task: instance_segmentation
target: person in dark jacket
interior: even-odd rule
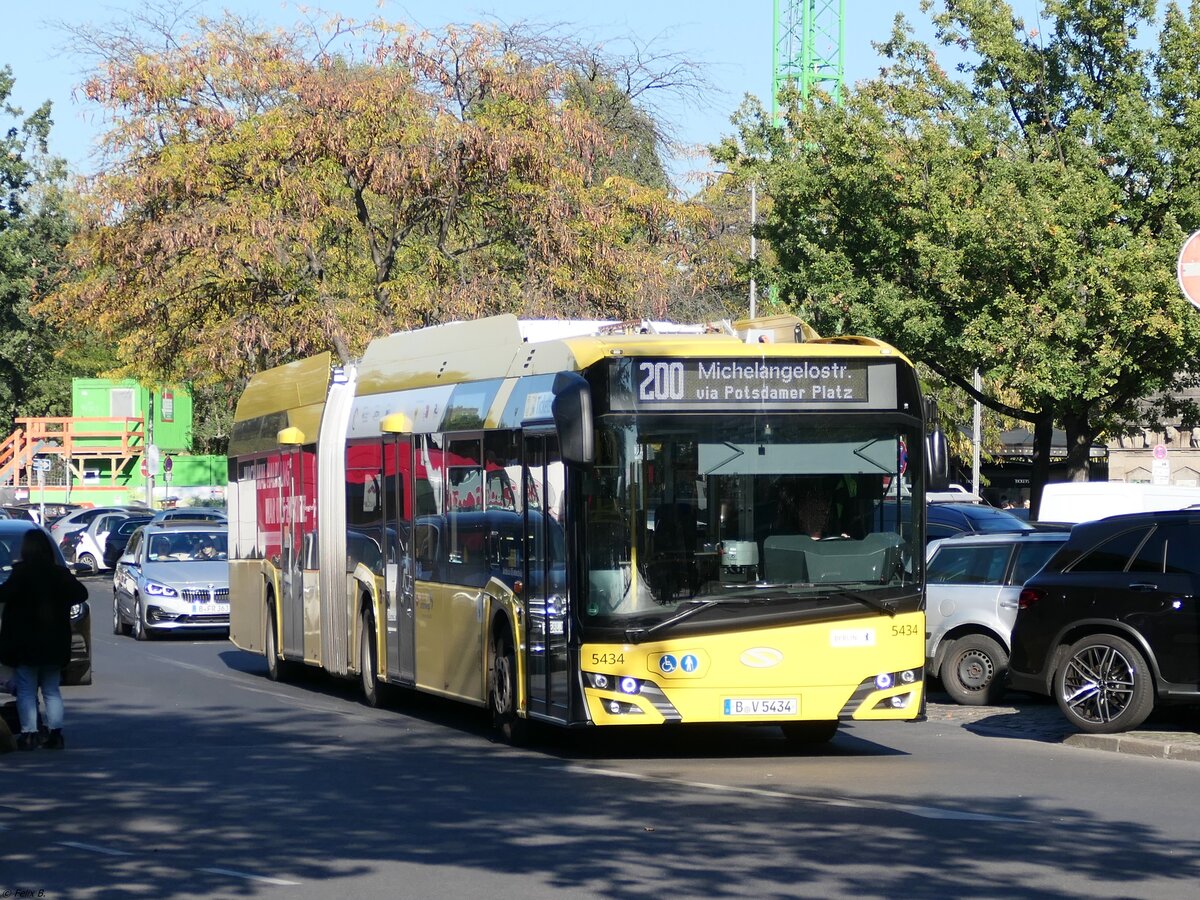
[[[49,537],[39,528],[24,533],[18,562],[13,563],[10,578],[0,586],[0,602],[5,603],[0,628],[0,662],[15,669],[17,702],[21,733],[17,740],[18,750],[34,750],[38,745],[38,691],[40,687],[49,735],[44,746],[51,749],[64,748],[62,732],[63,706],[60,689],[61,670],[71,659],[70,607],[87,599],[87,589],[65,568],[57,564]]]

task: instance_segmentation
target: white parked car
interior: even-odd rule
[[[108,510],[97,516],[93,517],[83,530],[75,549],[74,560],[77,564],[86,568],[86,573],[93,575],[109,567],[104,562],[104,550],[108,534],[133,514],[123,510]]]
[[[55,544],[61,547],[63,540],[67,535],[86,528],[93,520],[107,513],[118,512],[129,512],[140,509],[140,507],[128,506],[106,506],[102,507],[80,508],[68,513],[55,521],[50,528],[51,536]]]

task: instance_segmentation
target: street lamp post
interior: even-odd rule
[[[757,185],[755,176],[750,179],[750,198],[751,202],[750,217],[750,252],[749,256],[751,267],[751,271],[749,287],[749,319],[756,319],[757,295],[756,279],[754,275],[754,264],[757,257],[757,244],[755,232],[757,221]],[[734,176],[734,173],[728,170],[716,169],[711,172],[716,175]]]
[[[751,190],[751,212],[750,253],[751,273],[749,289],[749,314],[751,319],[756,319],[756,281],[754,273],[754,267],[757,256],[757,248],[755,232],[757,217],[757,201],[756,178],[752,178],[750,186]]]

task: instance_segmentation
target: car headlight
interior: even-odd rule
[[[177,597],[178,593],[175,588],[151,581],[145,582],[145,591],[147,595],[161,597]]]
[[[84,614],[85,608],[85,603],[79,603],[71,605],[69,612],[70,618],[73,620],[81,618]]]

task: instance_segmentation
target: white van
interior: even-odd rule
[[[1200,487],[1193,487],[1117,482],[1071,482],[1045,484],[1037,519],[1044,522],[1080,523],[1119,514],[1178,509],[1200,504]]]

